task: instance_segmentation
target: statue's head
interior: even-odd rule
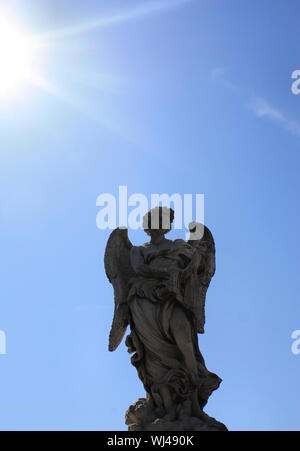
[[[143,218],[143,228],[146,233],[151,236],[154,235],[164,235],[168,233],[171,229],[171,225],[174,220],[174,212],[171,208],[165,207],[155,207],[148,212]]]

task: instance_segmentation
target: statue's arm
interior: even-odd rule
[[[131,264],[136,274],[146,277],[151,278],[160,278],[164,279],[169,277],[169,272],[167,268],[155,268],[149,264],[145,264],[144,258],[140,248],[134,246],[131,250]]]

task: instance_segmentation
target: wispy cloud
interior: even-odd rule
[[[152,13],[156,13],[175,8],[191,1],[192,0],[162,0],[160,1],[153,1],[135,7],[128,10],[101,17],[75,25],[61,29],[52,31],[42,35],[42,38],[47,39],[55,39],[79,34],[91,31],[95,29],[102,28],[140,18],[148,15]]]
[[[227,75],[227,68],[225,67],[216,67],[212,69],[211,74],[211,80],[214,82],[221,84],[227,88],[233,91],[238,92],[240,89],[237,85],[228,80]]]
[[[273,121],[285,129],[289,132],[300,136],[300,123],[290,119],[280,110],[272,106],[266,99],[259,97],[254,97],[250,102],[250,108],[258,118],[265,118]]]
[[[232,91],[236,94],[242,95],[245,99],[246,104],[255,115],[257,117],[261,119],[267,119],[272,121],[286,130],[288,132],[300,136],[300,122],[295,121],[287,117],[280,109],[276,108],[269,103],[265,98],[261,97],[255,96],[251,98],[237,85],[229,80],[227,76],[228,71],[226,67],[214,67],[211,72],[211,80],[215,83],[221,84]]]

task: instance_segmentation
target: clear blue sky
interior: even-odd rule
[[[210,398],[206,411],[233,429],[300,429],[300,356],[291,353],[291,333],[300,327],[299,285],[299,233],[300,97],[291,93],[291,73],[299,68],[300,4],[293,0],[192,0],[188,1],[13,0],[0,2],[0,9],[10,4],[10,14],[34,35],[42,35],[48,44],[41,52],[41,69],[50,89],[29,86],[21,100],[0,106],[0,176],[1,252],[0,327],[7,334],[7,356],[0,356],[0,429],[73,429],[125,430],[124,413],[128,406],[145,393],[123,343],[114,354],[107,351],[108,337],[113,311],[113,292],[104,274],[103,255],[109,232],[96,229],[96,197],[103,192],[117,194],[119,185],[127,185],[130,193],[205,193],[205,222],[214,234],[217,251],[217,271],[208,293],[206,334],[198,339],[209,369],[223,377],[222,387]],[[143,232],[129,233],[135,245],[144,242]],[[183,237],[183,232],[172,233],[170,237]]]

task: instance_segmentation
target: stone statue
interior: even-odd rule
[[[133,246],[128,238],[127,229],[117,229],[113,231],[108,241],[105,254],[105,267],[107,276],[114,287],[115,309],[109,340],[109,350],[114,351],[120,343],[129,324],[131,331],[126,340],[128,352],[132,354],[131,363],[135,366],[146,391],[146,397],[139,400],[129,408],[126,414],[126,423],[130,431],[170,431],[227,430],[223,424],[208,416],[203,410],[211,393],[219,387],[221,380],[217,375],[208,371],[198,345],[198,333],[204,333],[206,292],[215,271],[215,247],[212,235],[208,228],[198,223],[191,223],[190,228],[191,234],[189,242],[179,239],[172,241],[164,237],[170,231],[174,216],[173,210],[165,207],[155,207],[143,217],[143,228],[150,237],[150,241],[140,246]],[[199,234],[199,239],[195,239],[195,233]]]

